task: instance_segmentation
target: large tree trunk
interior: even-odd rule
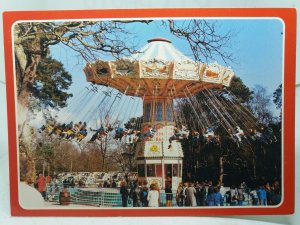
[[[252,157],[253,171],[253,177],[255,181],[257,177],[256,166],[256,157],[255,152],[252,148]]]
[[[34,82],[36,75],[36,73],[37,67],[40,61],[41,57],[40,55],[31,55],[30,59],[23,74],[16,74],[17,80],[18,84],[17,82],[18,92],[18,102],[23,106],[28,106],[29,90],[28,91],[29,85],[30,85]],[[17,71],[17,72],[21,73],[21,70]]]
[[[28,100],[28,86],[34,82],[36,75],[36,70],[38,65],[41,58],[41,54],[46,50],[41,48],[41,38],[37,35],[29,39],[24,40],[24,39],[20,33],[22,33],[19,26],[17,24],[14,28],[14,49],[16,69],[16,82],[18,97],[18,101],[22,106],[27,106]]]
[[[29,125],[27,121],[25,120],[21,126],[21,130],[19,127],[19,151],[20,179],[23,181],[27,182],[28,184],[32,184],[36,181],[36,177],[35,160],[34,160],[32,148],[33,148],[32,143],[32,137],[34,133],[32,129]]]
[[[31,184],[35,182],[36,178],[35,161],[33,157],[32,140],[32,132],[29,124],[28,117],[30,113],[28,109],[29,95],[28,88],[29,84],[33,82],[36,75],[36,69],[38,64],[41,57],[39,56],[32,56],[29,64],[25,68],[24,65],[27,61],[28,63],[27,57],[21,52],[22,48],[17,48],[19,52],[16,52],[16,70],[17,102],[18,126],[19,148],[21,154],[21,149],[23,149],[23,153],[22,158],[23,161],[22,168],[20,168],[20,172],[25,182]]]
[[[106,168],[107,170],[106,166],[107,152],[108,141],[108,137],[106,136],[104,140],[105,141],[101,140],[101,144],[100,151],[101,149],[102,160],[101,171],[105,171]]]
[[[219,159],[219,165],[220,169],[219,176],[219,184],[222,185],[224,176],[224,160],[223,162],[224,157],[222,155]]]
[[[33,149],[32,143],[33,133],[31,128],[29,124],[29,116],[30,112],[28,108],[29,96],[29,91],[28,89],[29,85],[33,83],[36,76],[36,70],[39,62],[41,58],[41,55],[35,55],[25,51],[19,32],[18,26],[15,26],[14,33],[14,44],[15,64],[17,95],[17,115],[18,130],[19,144],[19,151],[20,161],[22,158],[22,165],[20,164],[20,177],[25,181],[30,184],[35,182],[36,177],[35,162],[33,155]],[[40,49],[38,38],[34,41],[28,40],[28,43],[30,43],[31,51],[35,51]]]

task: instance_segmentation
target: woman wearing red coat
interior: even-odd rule
[[[38,190],[41,194],[44,199],[45,199],[46,193],[46,186],[45,177],[41,174],[40,173],[37,181]]]

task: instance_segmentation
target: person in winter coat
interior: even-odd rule
[[[45,177],[40,173],[38,177],[37,183],[38,189],[38,190],[41,194],[44,199],[45,199],[46,195],[46,184]]]
[[[148,206],[148,202],[147,198],[149,190],[148,185],[147,187],[147,182],[144,182],[142,188],[141,199],[142,205],[143,207],[147,207]]]
[[[226,206],[231,206],[232,204],[231,200],[232,202],[231,192],[232,191],[228,190],[225,195],[225,200]]]
[[[150,187],[150,192],[149,190],[147,198],[148,202],[148,206],[151,207],[159,207],[159,191],[158,193],[157,188],[155,184],[151,184]]]
[[[251,198],[252,202],[252,205],[256,205],[254,206],[258,205],[259,201],[256,189],[253,189],[250,193]]]
[[[257,193],[259,200],[260,205],[262,205],[266,206],[267,204],[267,194],[265,188],[263,186],[259,186],[261,187],[257,190]]]
[[[142,198],[142,190],[141,185],[140,187],[136,181],[130,191],[129,195],[132,199],[133,203],[133,207],[141,207],[142,205],[141,196]]]
[[[168,183],[165,189],[166,199],[166,206],[168,207],[172,207],[173,194],[172,191],[170,183],[169,185]]]
[[[184,183],[180,182],[176,192],[176,201],[178,206],[181,207],[183,206],[184,200],[183,188],[183,184]]]
[[[210,189],[209,187],[207,196],[206,201],[207,206],[215,206],[215,200],[214,191],[211,187]]]
[[[196,198],[195,194],[196,196],[196,190],[193,183],[190,183],[188,188],[186,190],[186,199],[187,203],[186,206],[190,206],[194,207],[197,206]]]
[[[183,206],[189,206],[189,204],[186,194],[187,189],[189,185],[188,182],[185,182],[183,185],[182,195],[183,199]]]
[[[215,206],[223,206],[224,204],[223,198],[221,192],[220,194],[220,189],[217,187],[215,187],[214,190],[214,202]]]
[[[197,184],[196,189],[196,196],[197,206],[205,206],[206,194],[206,190],[204,185],[203,182],[199,184]]]
[[[238,193],[236,188],[233,184],[233,187],[232,185],[230,189],[231,201],[231,206],[236,206],[237,204],[237,197]]]
[[[243,190],[241,187],[239,189],[238,187],[237,194],[238,192],[237,197],[238,205],[241,206],[243,205],[244,197]]]
[[[126,187],[126,183],[123,181],[121,184],[120,192],[122,200],[122,205],[123,207],[127,207],[128,205],[128,199],[129,193]]]

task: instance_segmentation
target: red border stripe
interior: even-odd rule
[[[7,98],[8,131],[9,155],[11,212],[13,216],[189,216],[254,215],[277,214],[290,214],[294,212],[295,194],[295,81],[296,59],[296,9],[292,8],[183,8],[181,9],[128,9],[106,10],[89,10],[51,11],[29,11],[7,12],[3,13],[4,40],[6,79],[7,84],[6,88]],[[188,209],[184,208],[172,209],[164,209],[160,208],[156,209],[98,209],[94,210],[86,209],[56,209],[30,210],[24,209],[19,205],[18,196],[17,142],[15,108],[14,71],[12,41],[12,37],[11,30],[14,23],[21,20],[49,20],[72,19],[130,18],[165,18],[168,17],[250,17],[272,17],[281,18],[285,24],[285,49],[284,72],[284,153],[283,161],[284,167],[284,200],[283,204],[276,208],[213,208],[202,208]]]

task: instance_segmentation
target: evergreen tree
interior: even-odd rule
[[[273,92],[273,101],[275,104],[277,109],[281,109],[280,110],[279,120],[281,121],[282,117],[282,84],[280,84],[277,89]]]
[[[277,89],[273,92],[273,101],[275,104],[277,109],[281,109],[282,105],[282,84],[280,84]]]
[[[41,60],[37,68],[36,77],[34,83],[29,84],[30,93],[42,103],[49,106],[54,107],[58,106],[62,107],[66,106],[66,100],[70,97],[72,97],[72,94],[66,93],[72,83],[72,77],[64,68],[62,63],[50,57],[48,57]]]
[[[232,80],[229,88],[227,89],[230,91],[239,99],[240,103],[248,103],[253,97],[253,91],[252,91],[245,85],[241,79],[241,78],[235,76]]]

